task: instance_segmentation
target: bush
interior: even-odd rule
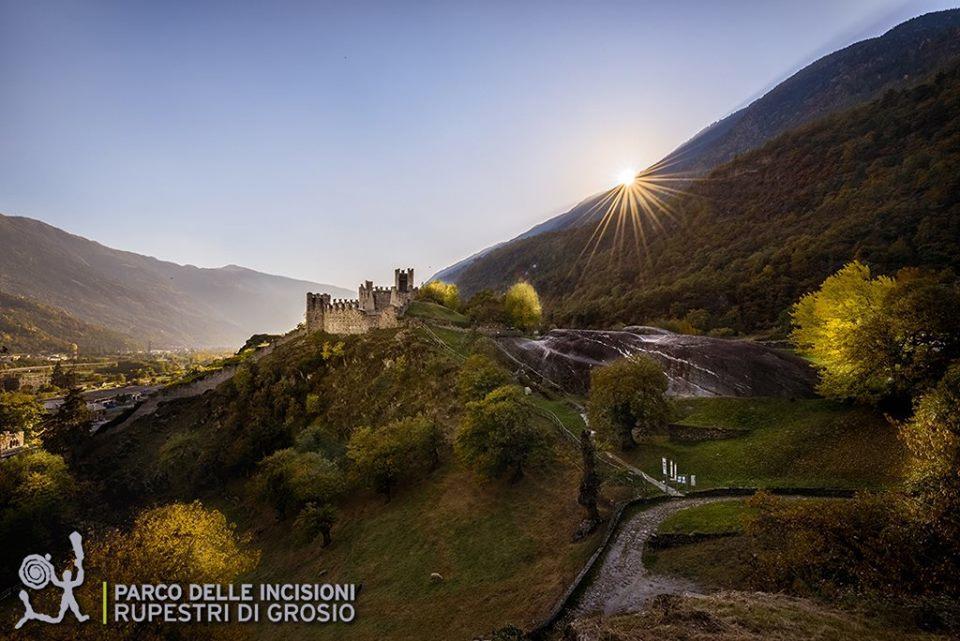
[[[476,323],[485,324],[506,324],[508,320],[504,305],[503,297],[488,289],[478,292],[470,298],[463,307],[463,313]]]
[[[525,330],[534,330],[541,324],[542,310],[538,294],[530,283],[522,281],[512,286],[504,296],[504,308],[508,321],[516,327]]]
[[[952,558],[952,563],[960,568],[960,524],[956,517],[960,512],[960,362],[951,366],[939,384],[919,399],[913,418],[901,428],[901,434],[913,458],[910,468],[911,493],[907,500],[908,511],[923,533],[932,558],[941,563]]]
[[[669,420],[669,407],[665,395],[668,384],[667,379],[659,365],[651,359],[640,355],[634,355],[593,369],[591,373],[591,382],[588,403],[588,416],[591,427],[609,444],[617,446],[624,450],[633,448],[636,444],[633,434],[635,429],[648,433],[664,427]]]
[[[466,410],[455,440],[455,445],[458,455],[469,465],[489,477],[498,478],[512,469],[511,481],[517,481],[523,477],[526,465],[534,458],[546,450],[546,440],[544,434],[532,421],[532,409],[524,397],[523,390],[515,385],[506,385],[493,390],[481,400],[467,403]]]
[[[30,450],[0,461],[0,541],[5,542],[0,551],[0,569],[4,576],[13,576],[16,570],[14,566],[27,553],[36,549],[45,549],[55,543],[59,546],[60,540],[54,541],[72,517],[75,483],[62,457],[40,450]]]
[[[130,583],[172,582],[185,583],[227,583],[255,567],[259,559],[259,552],[247,549],[245,540],[238,536],[234,527],[219,510],[205,508],[199,501],[188,504],[176,503],[148,510],[138,515],[129,533],[115,532],[100,539],[92,548],[90,555],[100,576],[111,577],[112,581]]]
[[[511,375],[490,358],[482,354],[474,354],[466,359],[461,368],[458,376],[457,387],[460,398],[465,402],[480,400],[495,389],[511,382]]]
[[[33,395],[15,392],[0,393],[0,432],[25,432],[28,439],[33,433],[34,429],[38,426],[43,414],[43,408]]]

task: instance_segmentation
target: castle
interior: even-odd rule
[[[395,270],[395,283],[391,288],[375,287],[372,281],[367,281],[359,286],[359,298],[354,300],[332,300],[329,294],[316,294],[308,292],[306,296],[306,327],[308,332],[322,331],[333,334],[361,334],[371,329],[397,327],[400,318],[418,291],[414,286],[414,272],[413,268]]]

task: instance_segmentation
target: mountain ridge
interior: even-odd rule
[[[221,347],[241,344],[252,333],[286,331],[302,319],[305,291],[326,291],[339,297],[351,294],[347,289],[264,273],[237,266],[209,268],[184,265],[107,246],[32,218],[0,214],[0,242],[5,250],[0,256],[0,290],[63,310],[77,319],[165,347]]]

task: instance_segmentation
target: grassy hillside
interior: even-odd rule
[[[647,472],[659,478],[662,456],[677,461],[681,474],[696,474],[698,489],[732,486],[747,487],[817,487],[874,488],[896,483],[901,479],[906,454],[894,428],[876,411],[820,399],[793,400],[768,398],[705,398],[679,400],[682,425],[731,429],[731,438],[693,442],[673,442],[666,436],[649,437],[635,450],[623,456]]]
[[[10,352],[39,353],[70,352],[74,343],[82,354],[114,353],[135,347],[136,343],[130,336],[79,320],[63,310],[41,304],[24,297],[0,292],[0,347],[6,347]]]
[[[379,640],[436,638],[469,639],[510,623],[526,628],[543,618],[596,546],[597,537],[573,545],[569,537],[582,515],[575,501],[577,469],[566,461],[557,469],[540,469],[519,485],[479,484],[472,474],[456,466],[443,469],[425,485],[403,494],[387,505],[366,496],[354,501],[336,535],[338,541],[328,550],[290,546],[288,533],[282,525],[271,526],[257,539],[264,553],[260,568],[250,580],[311,581],[323,570],[324,576],[364,583],[357,622],[346,628],[320,626],[266,627],[259,638]],[[437,571],[444,581],[432,584],[429,575]]]
[[[423,320],[434,323],[445,324],[464,327],[470,324],[469,319],[459,312],[435,303],[427,301],[413,301],[409,306],[405,313],[406,316]]]
[[[723,592],[709,596],[697,595],[671,596],[658,599],[643,613],[619,615],[608,618],[590,618],[575,623],[576,638],[583,641],[651,641],[655,639],[688,639],[692,641],[883,641],[932,641],[946,638],[938,635],[905,632],[858,614],[838,610],[806,600],[779,595],[733,592]]]
[[[319,334],[292,340],[255,364],[245,364],[233,381],[204,396],[162,405],[158,413],[117,434],[104,434],[87,460],[89,481],[101,489],[103,517],[121,523],[142,504],[198,498],[224,511],[262,554],[260,566],[244,580],[281,582],[350,581],[363,583],[356,622],[347,629],[337,626],[261,626],[254,636],[269,639],[377,639],[470,638],[508,624],[529,626],[544,617],[597,545],[599,533],[575,544],[569,540],[583,514],[576,501],[579,478],[578,451],[560,436],[556,426],[545,416],[533,418],[551,443],[551,454],[516,484],[483,478],[468,468],[445,446],[438,470],[400,485],[389,502],[362,484],[353,485],[340,504],[331,547],[300,540],[290,518],[281,518],[250,489],[255,469],[247,462],[292,444],[310,426],[325,425],[332,437],[320,448],[349,470],[343,455],[343,441],[360,425],[381,426],[395,418],[423,414],[441,423],[449,442],[463,408],[454,391],[460,359],[425,331],[399,329],[344,338]],[[458,339],[457,348],[471,350],[470,332],[433,329]],[[444,576],[441,582],[430,581],[434,571]]]
[[[786,134],[716,170],[675,202],[675,213],[662,233],[647,222],[647,249],[635,250],[632,240],[618,249],[607,232],[587,270],[581,254],[594,230],[587,228],[547,234],[499,248],[466,269],[459,281],[462,291],[504,287],[519,277],[531,279],[543,298],[551,321],[562,326],[607,326],[681,317],[696,309],[703,329],[724,327],[743,332],[784,328],[786,308],[845,263],[856,257],[884,273],[909,265],[937,269],[960,267],[960,69],[955,68],[932,81],[909,90],[890,92],[875,102]]]

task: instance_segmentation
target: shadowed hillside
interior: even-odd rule
[[[115,352],[132,348],[136,342],[130,337],[99,326],[83,322],[61,310],[37,303],[26,298],[0,292],[0,348],[4,347],[13,352],[41,353],[58,351],[68,353],[74,343],[82,354]]]

